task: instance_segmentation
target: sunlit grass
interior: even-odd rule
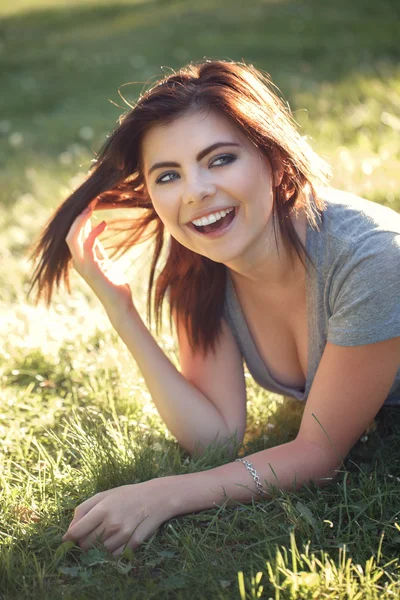
[[[200,598],[349,599],[399,597],[399,494],[400,488],[399,417],[394,411],[380,417],[353,450],[336,482],[323,488],[278,495],[267,503],[216,509],[171,520],[137,552],[115,560],[99,547],[86,553],[61,541],[75,506],[97,491],[161,476],[203,470],[231,460],[223,448],[211,449],[198,459],[190,459],[162,423],[135,362],[111,326],[99,301],[76,273],[71,273],[71,296],[63,288],[55,293],[51,308],[35,307],[25,299],[32,268],[25,253],[60,202],[82,181],[99,147],[127,107],[116,91],[125,82],[137,82],[121,90],[129,101],[137,97],[146,81],[191,59],[228,58],[250,62],[270,73],[287,98],[302,131],[334,168],[334,184],[400,211],[399,177],[400,167],[400,85],[397,2],[386,0],[378,4],[340,0],[333,5],[315,0],[243,2],[125,0],[113,5],[104,1],[5,0],[1,3],[0,46],[1,93],[0,98],[0,358],[0,598]],[[248,395],[248,425],[242,450],[246,455],[294,438],[304,406],[258,388],[246,372]],[[146,247],[131,250],[124,266],[140,315],[146,316],[146,280],[149,252]],[[172,361],[178,366],[177,342],[166,326],[157,341]],[[119,216],[103,212],[94,216],[94,224]]]

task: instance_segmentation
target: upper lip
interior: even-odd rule
[[[187,224],[188,224],[195,220],[221,211],[230,209],[231,208],[237,208],[234,206],[225,206],[227,207],[223,207],[208,209],[201,211],[200,211],[193,216]]]

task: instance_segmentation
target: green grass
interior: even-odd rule
[[[82,180],[95,153],[126,107],[117,90],[126,82],[137,82],[120,89],[128,101],[136,98],[147,81],[190,60],[209,58],[241,59],[269,72],[288,100],[305,135],[334,168],[334,184],[400,211],[400,81],[398,31],[399,8],[396,0],[323,3],[318,0],[213,1],[103,1],[3,0],[0,9],[0,208],[0,599],[132,598],[347,599],[397,598],[400,594],[400,453],[400,417],[395,410],[382,412],[373,427],[352,450],[337,480],[323,489],[305,489],[297,493],[283,493],[268,502],[205,511],[170,520],[137,551],[122,558],[109,557],[100,546],[86,553],[61,541],[75,506],[98,491],[167,475],[204,470],[229,461],[222,450],[211,449],[199,459],[190,459],[165,427],[153,405],[136,364],[108,322],[101,305],[76,273],[71,273],[72,295],[60,289],[49,312],[26,301],[27,284],[32,268],[24,254],[58,204]],[[249,417],[243,450],[247,455],[294,438],[303,406],[260,389],[247,377]],[[127,271],[138,310],[145,316],[144,277],[147,265],[146,249],[133,249],[127,258]],[[167,355],[177,365],[177,343],[167,329],[157,339]]]

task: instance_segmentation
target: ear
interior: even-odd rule
[[[273,187],[277,187],[281,184],[285,171],[284,167],[283,162],[279,154],[276,151],[273,156],[272,164],[271,164],[273,176]]]

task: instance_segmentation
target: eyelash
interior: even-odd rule
[[[225,163],[221,165],[216,165],[219,166],[225,166],[233,163],[237,158],[237,156],[233,154],[226,154],[218,156],[212,162],[225,158],[230,159]],[[162,178],[173,173],[174,172],[166,172],[158,177],[155,182],[156,184],[160,185],[164,185],[174,180],[162,181],[161,180]]]

